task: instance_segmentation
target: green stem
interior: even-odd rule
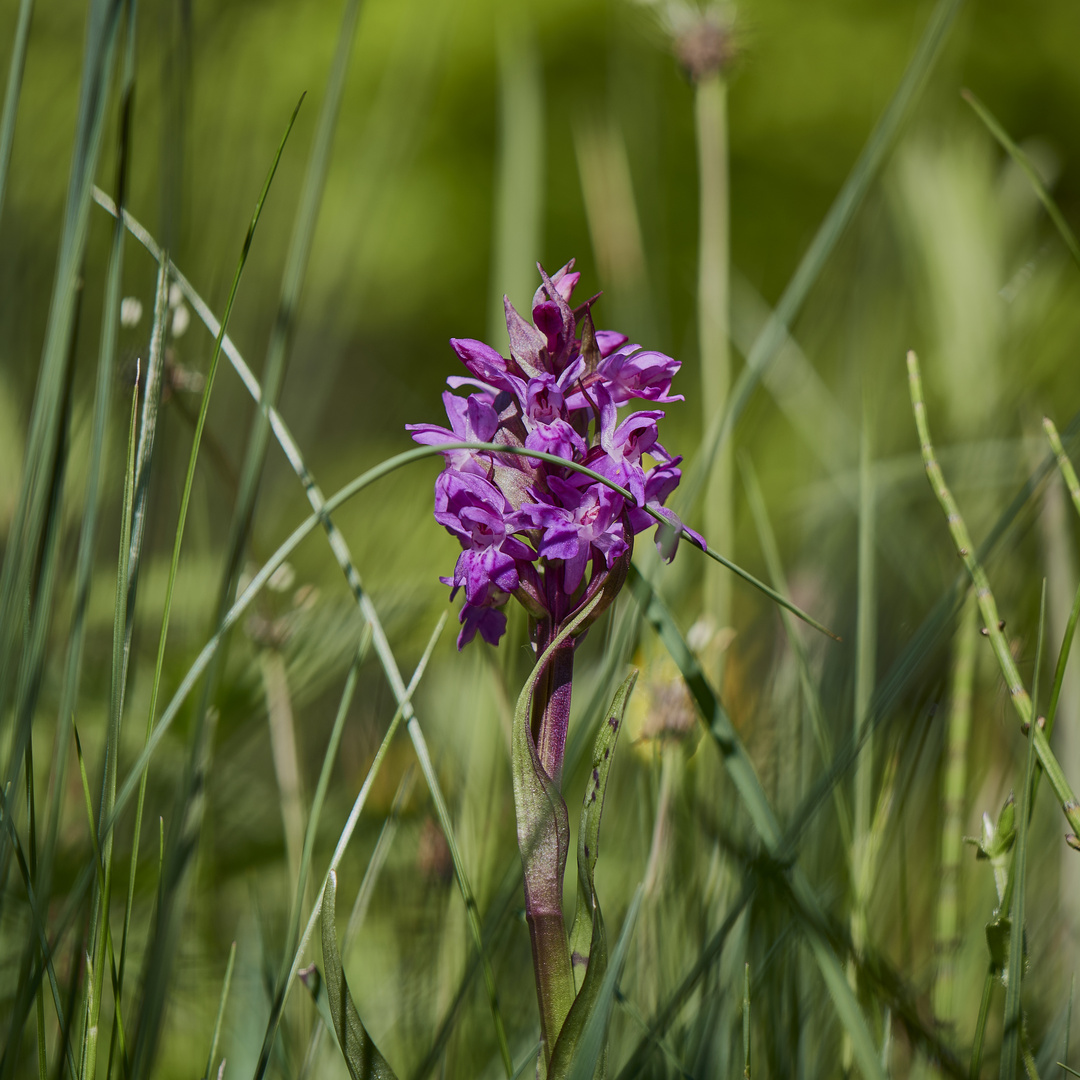
[[[695,114],[699,179],[699,243],[698,324],[704,430],[727,410],[730,387],[729,325],[729,194],[727,128],[727,84],[721,71],[712,72],[696,83]],[[730,443],[725,443],[714,458],[705,491],[705,532],[711,543],[722,551],[732,551],[732,459]],[[705,608],[718,628],[729,624],[731,592],[729,577],[715,569],[707,575]]]

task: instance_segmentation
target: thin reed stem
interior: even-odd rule
[[[711,423],[727,411],[730,386],[729,323],[729,192],[727,114],[727,85],[723,73],[717,69],[698,81],[695,91],[695,127],[698,153],[699,217],[698,324],[703,419],[703,429],[708,430]],[[727,553],[732,553],[733,527],[732,454],[729,440],[719,447],[705,487],[704,526],[711,545]],[[730,578],[719,570],[711,568],[705,576],[705,610],[719,630],[730,622]],[[721,684],[718,671],[709,673]]]

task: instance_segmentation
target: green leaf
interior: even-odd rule
[[[536,964],[537,991],[541,1012],[541,1031],[547,1060],[574,1002],[575,994],[568,939],[561,909],[563,878],[569,845],[569,824],[567,808],[557,784],[544,770],[532,735],[530,717],[533,691],[556,649],[575,634],[605,598],[601,590],[567,623],[544,651],[523,687],[516,708],[512,740],[512,769],[518,844],[521,853],[525,884],[525,903]]]
[[[328,877],[322,905],[322,930],[325,985],[335,1033],[351,1076],[355,1080],[396,1080],[396,1076],[371,1039],[361,1021],[351,997],[344,973],[337,943],[335,919],[336,889],[336,873],[332,871]]]
[[[599,829],[606,793],[608,778],[616,744],[622,727],[628,702],[639,674],[636,670],[631,672],[615,693],[611,706],[597,734],[594,747],[591,771],[584,798],[579,831],[578,856],[578,905],[570,936],[571,955],[575,973],[575,983],[579,991],[590,962],[591,944],[597,937],[596,927],[599,923],[601,938],[603,933],[603,923],[595,893],[594,876],[597,859]]]
[[[598,835],[610,769],[629,698],[639,674],[634,670],[618,689],[597,735],[593,753],[592,767],[584,798],[578,841],[578,886],[577,909],[570,935],[571,961],[577,993],[554,1048],[549,1071],[550,1080],[559,1080],[567,1076],[588,1023],[596,1008],[608,966],[604,923],[595,891],[594,876],[598,850]]]
[[[606,1038],[606,1033],[616,989],[641,904],[643,890],[640,884],[635,891],[628,910],[624,924],[611,959],[598,990],[594,1004],[576,1044],[576,1049],[565,1073],[567,1080],[591,1080],[604,1072],[602,1057]]]

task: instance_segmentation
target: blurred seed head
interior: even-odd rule
[[[417,865],[422,875],[432,882],[447,885],[453,877],[453,866],[447,841],[439,825],[434,818],[428,816],[422,825],[417,854]]]
[[[273,573],[268,580],[267,585],[273,591],[281,593],[289,591],[294,586],[296,575],[293,566],[287,562],[283,562]]]
[[[639,4],[651,11],[670,40],[676,58],[692,82],[699,82],[716,73],[724,74],[730,67],[738,53],[735,31],[735,10],[733,5],[722,1],[703,4],[686,3],[681,0],[638,0]]]
[[[135,297],[126,297],[121,300],[120,315],[121,325],[126,328],[132,328],[138,325],[141,319],[143,311],[143,304]]]
[[[175,308],[173,313],[171,330],[173,338],[178,338],[184,334],[190,325],[190,312],[186,305],[182,303]]]

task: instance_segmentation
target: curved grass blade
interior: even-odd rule
[[[396,1080],[396,1076],[364,1028],[351,997],[338,950],[335,924],[336,872],[331,870],[328,875],[321,907],[321,920],[326,990],[337,1039],[352,1080]]]
[[[726,412],[715,415],[682,485],[679,506],[688,507],[694,505],[711,470],[712,463],[745,408],[764,371],[784,343],[789,328],[837,242],[851,220],[882,165],[909,110],[938,58],[963,0],[939,0],[897,88],[782,295],[772,315],[755,340],[731,392]]]
[[[1060,210],[1040,178],[1029,158],[1013,140],[981,100],[970,89],[963,89],[960,95],[972,108],[991,134],[1011,157],[1028,179],[1037,197],[1043,205],[1062,238],[1073,259],[1080,268],[1080,245]]]
[[[163,608],[162,622],[148,714],[152,725],[156,709],[168,632],[175,583],[197,462],[223,339],[250,249],[251,243],[271,184],[303,100],[302,96],[294,110],[266,177],[245,236],[239,260],[235,271],[206,377],[182,494]]]
[[[591,776],[586,787],[579,829],[577,862],[578,870],[577,908],[569,939],[571,962],[577,993],[555,1044],[549,1070],[551,1080],[563,1080],[569,1073],[591,1017],[600,1003],[601,990],[608,964],[606,938],[603,919],[595,888],[594,874],[598,853],[599,826],[603,810],[609,773],[628,702],[638,676],[635,669],[619,688],[599,729],[593,751]]]

